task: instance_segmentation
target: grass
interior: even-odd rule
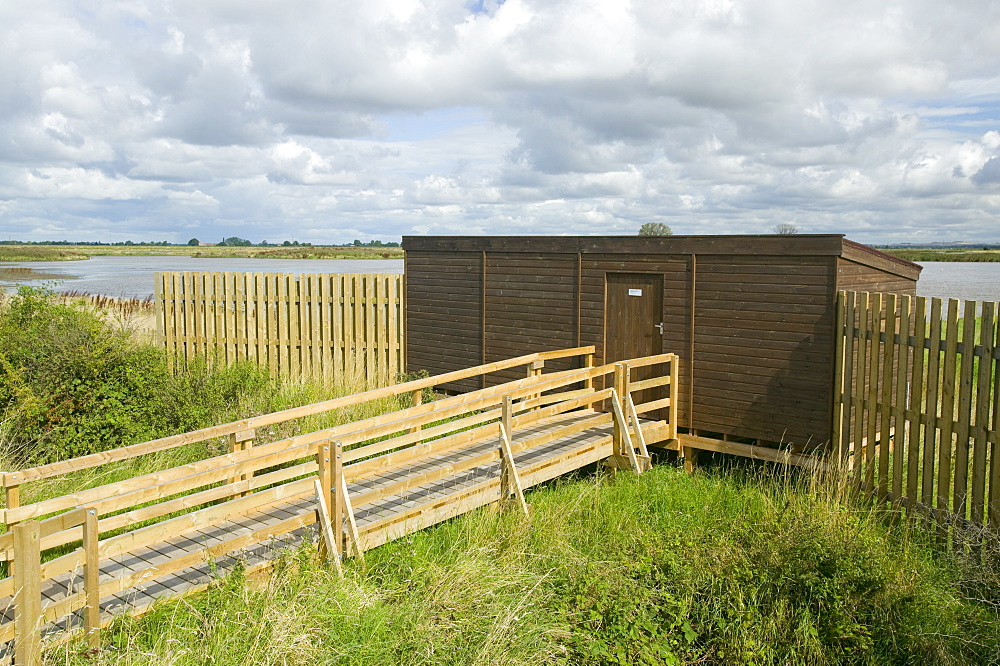
[[[1000,250],[996,249],[971,250],[961,249],[917,249],[881,248],[886,252],[900,258],[915,262],[995,262],[1000,261]]]
[[[0,245],[0,262],[60,261],[65,260],[80,260],[88,258],[86,252],[75,246],[33,246],[11,245]]]
[[[894,514],[846,504],[839,486],[736,470],[687,475],[673,466],[660,466],[638,478],[628,474],[560,482],[530,493],[531,518],[484,509],[369,552],[365,564],[350,561],[343,581],[314,559],[310,548],[291,553],[274,576],[260,582],[232,575],[204,594],[158,605],[145,618],[120,618],[102,634],[107,647],[95,653],[76,643],[53,650],[48,659],[54,664],[680,664],[995,663],[1000,657],[1000,621],[995,591],[996,565],[933,549],[926,534],[894,520]]]
[[[118,246],[60,245],[56,246],[34,245],[30,246],[16,245],[0,245],[0,262],[54,261],[59,260],[85,259],[94,256],[186,256],[212,258],[267,258],[290,259],[355,259],[360,260],[383,259],[403,259],[403,249],[396,247],[334,247],[330,246],[266,247],[252,246],[240,247],[218,246]]]

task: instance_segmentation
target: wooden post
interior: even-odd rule
[[[327,492],[323,484],[318,477],[315,481],[315,489],[317,496],[317,520],[322,538],[320,542],[321,548],[321,554],[328,561],[333,561],[339,576],[343,576],[342,564],[340,558],[335,554],[337,542],[332,530],[329,507],[326,496]]]
[[[627,390],[627,374],[625,364],[617,363],[614,368],[613,388],[617,395],[612,397],[612,409],[620,408],[620,403],[618,402]],[[613,423],[613,451],[615,455],[625,455],[625,441],[628,437],[627,429],[623,430],[623,424],[618,418],[614,418]]]
[[[628,412],[627,413],[630,417],[635,429],[635,437],[641,455],[646,458],[649,458],[648,448],[639,421],[639,417],[633,400],[631,394],[627,394],[627,400],[626,400]]]
[[[343,575],[340,553],[340,543],[334,528],[334,522],[332,508],[335,494],[332,493],[334,458],[332,451],[334,446],[328,441],[319,443],[317,450],[317,462],[319,467],[315,484],[317,497],[318,515],[318,521],[322,538],[321,543],[327,559],[333,561],[339,575]]]
[[[500,440],[499,444],[500,452],[501,478],[501,505],[513,495],[525,516],[529,516],[529,509],[526,502],[514,459],[511,440],[513,407],[511,397],[504,396],[502,407],[502,417],[500,427]]]
[[[534,378],[542,376],[544,365],[544,360],[536,360],[527,365],[527,378]],[[542,394],[532,394],[524,398],[525,401],[540,398]]]
[[[670,387],[669,428],[670,438],[675,440],[678,439],[678,423],[679,401],[679,357],[675,354],[673,354],[670,361]]]
[[[594,353],[590,352],[583,355],[584,363],[584,367],[589,368],[594,368]],[[589,391],[594,391],[594,382],[593,377],[588,377],[585,381],[585,389]]]
[[[501,407],[500,440],[500,497],[501,501],[506,501],[509,497],[511,493],[511,482],[509,470],[505,462],[505,452],[503,446],[503,441],[504,435],[510,438],[512,431],[513,403],[509,395],[505,395],[502,400]]]
[[[412,392],[411,397],[412,402],[412,406],[416,407],[421,405],[423,402],[423,389],[419,389]],[[416,425],[410,429],[410,433],[415,433],[420,431],[422,426]],[[414,445],[418,445],[422,442],[418,441]]]
[[[85,556],[84,575],[84,588],[85,596],[84,619],[85,634],[89,645],[93,648],[100,647],[100,596],[99,565],[99,539],[98,516],[96,509],[87,507],[83,527],[83,548]]]
[[[230,437],[230,453],[234,453],[242,451],[249,450],[253,446],[255,438],[255,429],[249,429],[233,433]],[[252,471],[245,474],[232,477],[230,483],[248,480],[254,475]],[[242,492],[237,496],[244,497],[250,492]]]
[[[42,649],[40,628],[41,614],[41,598],[40,527],[38,521],[25,521],[14,526],[14,561],[16,565],[14,570],[15,610],[15,661],[18,666],[42,666]]]
[[[20,485],[16,480],[16,474],[8,474],[6,473],[2,475],[4,487],[7,510],[14,509],[20,507]],[[5,514],[4,519],[8,530],[12,529],[17,522],[8,520]],[[11,561],[8,568],[9,574],[12,575],[15,564]]]
[[[350,499],[345,477],[341,474],[341,491],[343,496],[347,527],[355,557],[363,562],[364,558],[363,551],[360,545],[360,539],[352,503]]]
[[[342,559],[345,545],[345,537],[343,523],[345,500],[342,490],[343,483],[342,444],[338,441],[332,442],[331,477],[332,488],[330,488],[332,501],[330,507],[330,514],[332,528],[336,539],[337,551],[334,555]]]
[[[648,456],[641,461],[636,454],[631,439],[622,402],[616,389],[612,389],[612,400],[614,431],[617,435],[615,447],[620,447],[618,452],[613,454],[606,464],[615,469],[632,469],[635,473],[640,474],[648,461]]]

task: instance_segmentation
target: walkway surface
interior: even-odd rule
[[[101,616],[147,610],[158,598],[173,597],[202,587],[239,566],[251,570],[266,567],[284,552],[317,539],[317,496],[311,490],[260,511],[170,536],[161,542],[100,563],[101,582],[146,571],[146,580],[124,591],[101,599]],[[424,458],[409,466],[347,484],[363,551],[499,500],[501,468],[500,460],[462,470],[462,463],[497,450],[498,438],[486,439],[449,452]],[[517,443],[593,418],[597,412],[587,409],[556,415],[517,431],[513,441],[514,459],[521,485],[525,489],[608,458],[612,453],[612,425],[608,423],[534,447],[518,450]],[[82,591],[82,570],[42,582],[43,610]],[[46,626],[44,633],[51,636],[82,625],[82,611],[78,611]],[[248,546],[207,559],[206,549],[228,543],[245,536]],[[150,573],[150,568],[180,559],[193,560],[189,567],[161,576]],[[13,605],[11,597],[0,600],[0,607],[4,609],[0,622],[13,622]],[[663,422],[645,422],[651,427],[647,438],[657,439],[656,432]],[[393,492],[392,487],[411,486],[399,492]],[[436,479],[421,483],[421,478]]]

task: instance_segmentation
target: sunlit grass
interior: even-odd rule
[[[638,478],[629,474],[558,482],[530,493],[531,518],[486,508],[368,552],[365,564],[350,560],[343,581],[305,549],[290,554],[274,576],[253,582],[236,574],[205,594],[158,605],[147,618],[121,618],[103,634],[106,649],[83,656],[79,644],[63,646],[50,655],[52,663],[126,664],[685,664],[993,663],[1000,655],[1000,622],[996,604],[982,589],[996,579],[995,566],[962,555],[935,550],[929,534],[877,509],[851,503],[841,480],[775,475],[756,469],[686,474],[677,467],[659,466]]]

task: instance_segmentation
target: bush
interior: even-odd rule
[[[264,370],[246,364],[215,370],[199,362],[176,376],[170,373],[165,353],[157,347],[136,343],[129,332],[114,327],[83,306],[57,303],[51,290],[23,286],[0,315],[0,404],[7,422],[7,443],[18,463],[39,464],[117,447],[203,427],[245,403],[248,397],[271,394],[271,381]]]

